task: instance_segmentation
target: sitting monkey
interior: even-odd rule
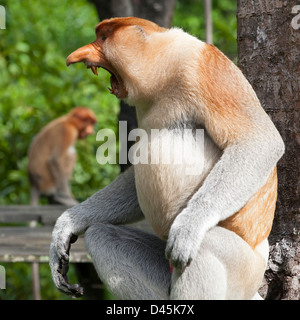
[[[34,138],[31,144],[28,155],[28,171],[31,190],[31,205],[37,205],[39,200],[40,195],[47,196],[50,202],[70,206],[74,205],[78,203],[73,197],[68,182],[72,176],[73,170],[76,160],[76,155],[75,144],[77,139],[83,139],[94,132],[94,125],[97,120],[95,115],[92,110],[82,107],[76,107],[66,115],[52,121],[43,128]]]
[[[81,286],[69,284],[67,278],[70,244],[75,241],[78,235],[84,233],[87,248],[101,279],[116,297],[122,299],[250,299],[256,297],[265,271],[268,255],[268,238],[272,225],[277,195],[277,181],[276,164],[284,152],[284,143],[273,123],[263,109],[254,91],[239,69],[216,48],[199,40],[177,28],[165,29],[147,20],[130,17],[105,20],[96,27],[96,40],[72,53],[67,59],[67,65],[81,61],[96,74],[98,66],[111,73],[111,93],[136,107],[139,127],[149,133],[154,129],[178,132],[173,136],[180,146],[185,128],[204,130],[203,170],[197,175],[186,175],[186,164],[147,164],[137,163],[122,174],[112,183],[85,201],[64,212],[57,221],[53,231],[53,238],[50,250],[50,264],[54,282],[61,291],[79,297],[83,292]],[[122,225],[146,218],[155,230],[154,235]],[[171,275],[169,261],[174,270]]]

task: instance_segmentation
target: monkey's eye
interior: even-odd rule
[[[101,37],[102,41],[104,41],[108,38],[107,37],[106,35],[102,35]]]

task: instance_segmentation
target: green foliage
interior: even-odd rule
[[[237,8],[237,0],[226,0],[218,1],[214,0],[213,3],[212,17],[213,21],[214,35],[214,44],[226,54],[231,59],[236,62],[237,60],[237,22],[236,18]]]
[[[17,262],[19,263],[3,263],[0,265],[4,266],[6,273],[6,290],[0,290],[0,300],[32,300],[33,298],[32,282],[31,269],[31,265],[27,263]],[[50,268],[48,264],[44,263],[39,265],[40,282],[41,290],[41,295],[43,300],[69,300],[74,299],[70,296],[68,296],[60,292],[56,289],[54,284],[51,279],[50,272]],[[71,264],[68,273],[68,277],[71,283],[76,283],[78,282],[75,271],[74,265]],[[81,300],[84,298],[80,298]]]

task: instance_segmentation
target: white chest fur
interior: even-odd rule
[[[76,154],[76,150],[74,146],[72,145],[70,146],[69,146],[67,150],[67,154],[71,156]]]
[[[197,191],[212,168],[221,156],[221,152],[208,135],[203,135],[203,129],[196,140],[197,134],[175,134],[169,130],[160,131],[160,135],[150,141],[143,141],[147,144],[148,156],[147,154],[148,162],[134,164],[137,190],[139,203],[144,214],[151,224],[158,236],[163,239],[167,239],[170,227],[174,219],[186,205],[191,196]],[[147,150],[141,141],[137,147],[140,152]]]

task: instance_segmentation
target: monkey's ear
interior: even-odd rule
[[[135,26],[138,31],[142,36],[143,38],[147,38],[145,37],[147,36],[145,31],[141,26],[137,25],[135,25]]]

